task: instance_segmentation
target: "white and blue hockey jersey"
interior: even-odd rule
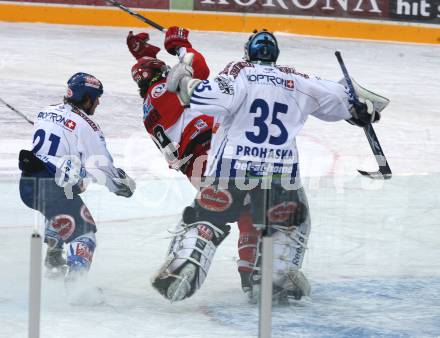
[[[54,161],[54,159],[69,159],[76,158],[74,162],[79,164],[86,172],[86,177],[92,178],[99,183],[105,185],[112,193],[119,189],[112,180],[119,178],[117,170],[114,166],[112,157],[107,149],[104,136],[98,125],[91,120],[89,116],[82,111],[67,104],[59,104],[50,106],[39,112],[34,120],[33,153],[45,162],[47,166],[51,164],[57,167],[57,163],[62,163],[62,161]]]
[[[245,62],[231,63],[214,79],[201,82],[193,92],[190,102],[191,108],[213,116],[219,119],[220,127],[212,139],[205,176],[237,176],[239,171],[244,175],[260,177],[268,175],[297,176],[298,154],[295,138],[310,114],[325,121],[335,121],[352,118],[349,109],[348,96],[343,86],[335,82],[314,78],[298,73],[293,68],[249,63]]]

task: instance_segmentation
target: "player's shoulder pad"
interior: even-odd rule
[[[275,68],[279,70],[280,72],[288,74],[292,74],[296,75],[309,79],[310,77],[308,74],[297,72],[295,68],[290,66],[275,65]]]
[[[228,63],[226,67],[218,74],[220,75],[224,75],[231,76],[235,78],[239,75],[240,71],[246,68],[254,68],[254,64],[246,61],[239,61],[237,62],[232,62]]]
[[[85,113],[78,109],[74,107],[73,106],[72,111],[81,117],[95,132],[100,131],[100,130],[99,126],[88,117]]]

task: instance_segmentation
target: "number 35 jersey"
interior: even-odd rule
[[[245,62],[230,63],[215,79],[201,82],[196,88],[190,100],[191,109],[200,110],[217,118],[221,124],[212,141],[205,174],[209,176],[235,176],[244,174],[248,176],[263,176],[268,175],[297,176],[298,155],[295,138],[310,114],[325,121],[336,121],[350,118],[348,96],[343,86],[335,82],[323,80],[298,73],[292,68],[286,67],[256,64]]]
[[[92,176],[97,179],[99,183],[106,185],[110,191],[118,190],[111,179],[119,177],[116,169],[113,164],[113,159],[107,149],[104,136],[98,125],[91,120],[89,116],[82,111],[67,104],[51,105],[37,113],[34,123],[33,147],[32,152],[37,155],[47,155],[59,157],[75,156],[80,160],[81,166],[85,168],[88,176]]]

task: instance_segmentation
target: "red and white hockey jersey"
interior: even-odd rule
[[[210,116],[205,115],[198,110],[192,110],[183,106],[175,93],[168,92],[166,89],[166,80],[162,79],[150,87],[145,95],[143,108],[144,114],[143,119],[146,130],[151,135],[156,144],[165,156],[170,166],[175,169],[179,169],[190,178],[192,174],[194,163],[199,156],[204,156],[209,148],[212,131],[214,124],[214,118]],[[205,79],[209,76],[209,69],[202,54],[191,48],[181,48],[179,54],[182,58],[185,53],[193,53],[194,57],[193,62],[194,78]],[[197,172],[201,174],[204,168],[198,168]]]

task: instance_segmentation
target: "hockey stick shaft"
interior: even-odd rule
[[[15,108],[2,99],[0,97],[0,102],[2,103],[11,110],[17,114],[21,117],[25,119],[26,121],[32,125],[35,123],[26,116],[26,115],[19,111]]]
[[[383,151],[380,144],[377,136],[375,132],[371,123],[369,124],[363,128],[371,148],[376,158],[376,160],[380,168],[380,172],[385,175],[391,175],[392,173]]]
[[[162,26],[131,9],[114,0],[106,0],[106,1],[114,6],[119,8],[124,11],[140,20],[149,25],[163,32],[166,32],[166,29]]]
[[[376,160],[379,166],[379,171],[385,178],[389,178],[391,174],[391,170],[389,166],[377,136],[371,123],[363,128],[366,136]],[[348,87],[349,92],[353,99],[355,107],[359,104],[359,100],[354,88],[352,81],[349,75],[341,54],[338,50],[335,54],[342,71]],[[363,172],[360,173],[363,174]]]
[[[343,73],[345,79],[349,90],[352,97],[355,102],[355,103],[359,103],[359,100],[355,91],[354,88],[353,84],[349,75],[341,54],[339,51],[336,51],[335,54],[336,57]]]

